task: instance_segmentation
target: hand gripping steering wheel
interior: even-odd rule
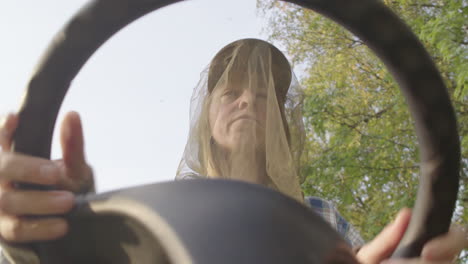
[[[325,222],[302,205],[282,195],[259,186],[220,180],[193,180],[195,181],[162,183],[77,198],[80,202],[69,216],[71,227],[69,234],[59,241],[38,243],[33,245],[42,263],[269,263],[352,263],[356,260],[342,249],[343,241]],[[409,28],[379,0],[287,0],[323,14],[345,27],[366,43],[384,63],[398,83],[408,103],[415,125],[420,149],[421,173],[417,198],[409,228],[393,256],[398,257],[414,257],[419,255],[425,242],[438,235],[448,231],[457,196],[459,177],[460,147],[455,116],[446,88],[439,73],[427,52]],[[78,12],[55,38],[30,79],[20,112],[20,121],[14,139],[14,151],[50,159],[51,138],[59,108],[70,83],[90,56],[113,34],[131,22],[148,13],[180,0],[94,0]]]

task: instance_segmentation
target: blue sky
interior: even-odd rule
[[[97,51],[73,82],[59,115],[59,122],[66,111],[74,110],[80,113],[83,121],[88,161],[95,169],[98,191],[103,191],[151,182],[172,180],[184,148],[188,131],[189,100],[200,73],[217,51],[230,42],[244,37],[267,38],[260,32],[265,23],[264,19],[256,15],[256,0],[192,0],[175,4],[152,13],[135,22],[114,36]],[[0,31],[2,38],[0,47],[0,114],[15,111],[32,70],[51,39],[66,21],[87,1],[79,0],[62,1],[58,0],[0,1]],[[54,133],[52,156],[58,159],[61,155],[58,143],[58,134]]]

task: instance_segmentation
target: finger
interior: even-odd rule
[[[0,181],[4,182],[8,181],[13,182],[34,183],[36,184],[53,185],[59,180],[60,172],[57,166],[51,161],[45,159],[28,156],[16,153],[2,153],[0,156]]]
[[[81,166],[77,166],[70,168],[66,166],[63,160],[55,160],[54,162],[60,170],[60,178],[56,185],[58,188],[76,193],[86,193],[94,189],[94,185],[93,172],[91,167],[85,163],[81,164]]]
[[[401,210],[398,214],[396,218],[392,223],[388,225],[369,243],[365,245],[361,248],[357,254],[357,257],[360,262],[366,264],[374,264],[379,263],[390,255],[395,249],[402,238],[405,231],[409,223],[411,216],[411,210],[407,208]]]
[[[421,256],[425,259],[433,261],[450,261],[460,254],[461,251],[466,247],[468,247],[468,241],[466,231],[459,226],[453,225],[447,233],[437,237],[431,240],[424,246],[422,251]]]
[[[28,242],[44,240],[50,240],[57,239],[65,235],[68,230],[68,224],[63,218],[20,218],[3,216],[0,222],[0,235],[4,240],[12,242]]]
[[[62,123],[61,132],[61,142],[63,155],[63,159],[56,162],[60,169],[63,176],[58,184],[62,188],[76,192],[86,192],[94,187],[92,168],[88,166],[86,162],[84,150],[84,137],[80,118],[78,113],[74,112],[69,112],[65,117]]]
[[[84,143],[83,132],[80,118],[78,112],[69,112],[65,117],[62,123],[61,130],[61,142],[63,157],[64,162],[66,167],[73,168],[82,166],[85,162],[84,147]]]
[[[54,215],[63,214],[71,210],[74,204],[74,197],[72,193],[65,191],[13,191],[0,192],[0,211],[2,214],[13,215]]]
[[[13,113],[11,113],[4,117],[0,124],[0,147],[2,151],[6,151],[10,150],[11,146],[12,138],[14,131],[15,131],[18,124],[18,115]]]
[[[382,262],[380,263],[383,264],[451,264],[451,262],[449,261],[431,261],[425,260],[421,258],[412,258],[406,259],[400,258],[402,259],[389,259]]]

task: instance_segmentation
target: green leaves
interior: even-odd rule
[[[362,235],[367,239],[374,237],[394,216],[401,207],[412,207],[416,194],[419,174],[417,140],[407,107],[396,83],[380,61],[370,52],[360,40],[333,22],[315,13],[287,3],[267,0],[258,0],[259,6],[269,19],[268,31],[273,42],[286,49],[294,64],[303,69],[301,81],[306,93],[304,115],[307,137],[301,171],[306,177],[303,187],[305,194],[319,196],[335,202],[342,214],[361,230]],[[455,221],[468,222],[467,202],[468,148],[468,55],[467,0],[442,1],[438,0],[384,0],[386,4],[401,16],[419,37],[440,70],[449,90],[458,117],[463,156],[462,187]]]

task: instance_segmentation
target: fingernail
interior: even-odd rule
[[[429,251],[427,248],[423,248],[422,252],[421,253],[421,257],[425,259],[431,259],[430,249]]]
[[[440,249],[439,251],[437,247],[425,246],[427,247],[424,247],[421,253],[421,257],[425,260],[429,260],[430,261],[435,260],[441,257],[441,254]],[[443,254],[442,255],[443,257]]]
[[[1,130],[5,133],[9,133],[10,126],[9,128],[7,124],[7,122],[15,115],[12,113],[8,113],[7,115],[3,115],[0,119],[0,127],[4,128]]]
[[[390,223],[393,224],[394,224],[400,221],[403,216],[405,215],[408,210],[408,208],[402,208],[397,214],[394,218],[392,222]]]
[[[0,118],[0,127],[3,127],[6,122],[6,121],[8,118],[10,114],[6,114],[8,115],[2,115]]]

